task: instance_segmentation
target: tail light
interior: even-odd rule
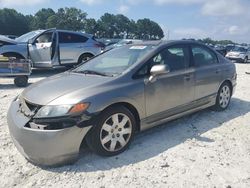
[[[96,43],[95,42],[94,47],[101,48],[102,51],[105,47],[105,45],[101,43]]]

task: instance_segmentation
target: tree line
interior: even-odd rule
[[[81,31],[92,34],[99,38],[122,38],[145,39],[152,39],[150,40],[160,39],[164,37],[164,33],[160,26],[155,22],[151,20],[146,18],[135,21],[121,14],[117,14],[117,15],[106,13],[97,20],[91,18],[87,18],[87,13],[80,9],[74,8],[59,8],[56,12],[50,8],[44,9],[46,8],[41,9],[33,15],[24,15],[20,13],[13,9],[3,8],[5,9],[0,9],[0,34],[7,35],[15,35],[19,36],[32,30],[44,29],[53,28],[78,31]]]

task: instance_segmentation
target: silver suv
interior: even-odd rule
[[[46,68],[63,65],[64,66],[78,64],[87,60],[94,56],[100,54],[104,47],[102,43],[96,41],[92,35],[82,33],[63,30],[49,29],[51,30],[39,30],[30,32],[14,40],[8,39],[4,37],[0,37],[0,55],[9,56],[20,58],[29,58],[33,62],[33,66],[36,67]]]
[[[43,80],[28,87],[11,104],[8,114],[8,122],[10,133],[16,146],[23,155],[29,160],[39,164],[48,165],[61,164],[76,159],[78,155],[81,143],[86,140],[89,147],[98,154],[108,156],[119,154],[128,147],[135,133],[197,111],[205,108],[212,107],[218,111],[225,110],[228,106],[236,84],[236,76],[235,65],[213,50],[206,46],[192,41],[183,41],[161,42],[157,41],[125,46],[111,50],[90,60],[86,63],[73,70]]]
[[[245,63],[249,63],[248,62],[250,59],[250,48],[240,47],[242,46],[238,46],[234,47],[231,51],[226,54],[226,58],[230,59],[231,60]]]

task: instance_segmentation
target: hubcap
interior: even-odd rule
[[[87,56],[82,59],[82,63],[83,63],[91,58]]]
[[[220,94],[220,98],[219,103],[220,101],[220,105],[222,108],[226,108],[228,106],[230,99],[231,96],[230,89],[226,84],[221,90]]]
[[[103,125],[100,133],[100,137],[101,143],[104,149],[111,152],[118,151],[125,147],[128,142],[129,142],[132,132],[132,125],[130,120],[128,116],[122,113],[117,113],[115,114],[114,114],[108,118],[107,119]]]

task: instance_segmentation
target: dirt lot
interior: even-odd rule
[[[247,69],[250,71],[250,64],[237,64],[238,80],[237,90],[233,98],[229,109],[224,112],[219,113],[207,110],[191,115],[139,134],[135,138],[130,147],[127,151],[115,157],[106,158],[100,157],[87,150],[82,151],[80,158],[74,165],[57,168],[40,168],[26,161],[13,144],[9,135],[6,120],[6,115],[9,104],[14,97],[23,90],[12,85],[13,79],[0,78],[0,187],[63,187],[166,187],[250,187],[250,75],[244,74]],[[61,71],[36,71],[33,75],[30,81],[34,82]]]

